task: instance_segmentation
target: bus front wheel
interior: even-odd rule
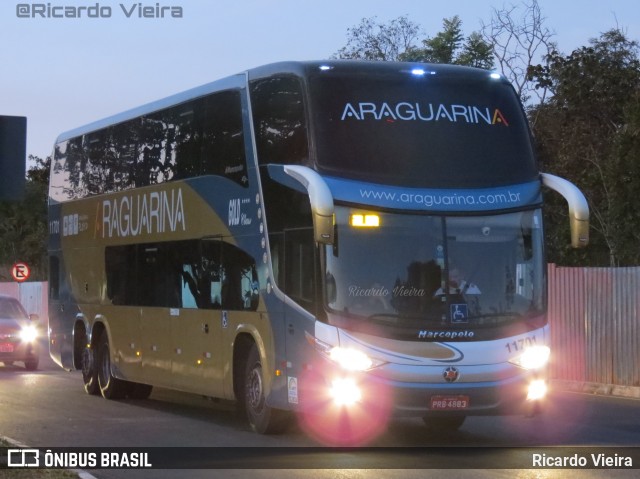
[[[259,352],[257,347],[254,344],[250,349],[246,365],[244,380],[244,407],[248,421],[252,429],[257,432],[263,434],[271,434],[281,432],[285,429],[287,422],[286,420],[287,416],[286,412],[269,407],[266,403],[264,384],[264,374]]]
[[[97,352],[97,375],[99,388],[103,397],[107,399],[120,399],[125,397],[126,393],[126,382],[116,378],[111,374],[110,351],[108,337],[106,330],[102,332],[99,340]]]

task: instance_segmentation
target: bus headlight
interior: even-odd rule
[[[36,327],[32,325],[27,325],[22,328],[19,334],[21,341],[30,343],[35,341],[38,337],[38,333]]]
[[[374,359],[358,349],[336,346],[331,349],[328,354],[329,359],[338,364],[343,370],[350,371],[365,371],[384,364],[384,361]]]
[[[371,368],[373,366],[373,362],[371,358],[361,351],[355,349],[339,347],[333,347],[329,353],[329,358],[338,364],[342,369],[350,371],[364,371]]]
[[[550,355],[550,348],[546,346],[531,346],[526,348],[522,354],[510,360],[509,362],[517,366],[527,370],[533,370],[542,368],[547,365]]]

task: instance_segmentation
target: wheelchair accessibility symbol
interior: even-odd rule
[[[450,304],[450,315],[452,323],[464,323],[468,322],[468,311],[467,304]]]

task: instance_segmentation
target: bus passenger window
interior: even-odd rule
[[[183,249],[181,256],[182,270],[182,308],[221,309],[221,283],[220,240],[205,240],[201,242],[183,242],[188,246]]]
[[[221,278],[221,292],[222,308],[230,310],[256,310],[258,305],[259,293],[259,287],[256,266],[254,259],[249,255],[240,249],[227,243],[223,243]]]

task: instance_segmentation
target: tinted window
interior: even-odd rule
[[[56,145],[51,178],[51,195],[56,201],[61,201],[123,190],[208,174],[224,176],[241,185],[248,186],[242,120],[242,111],[239,91],[223,91],[106,128]]]
[[[222,241],[211,239],[107,247],[105,253],[107,281],[107,295],[113,304],[139,306],[210,309],[253,310],[257,309],[259,288],[255,263],[252,257],[236,247]]]
[[[252,110],[259,163],[263,164],[307,164],[309,159],[307,133],[302,90],[300,80],[294,77],[275,77],[252,82],[251,89]]]
[[[290,189],[271,180],[265,172],[263,187],[265,199],[265,209],[270,233],[269,237],[271,257],[275,281],[281,290],[310,312],[315,313],[315,287],[316,269],[315,244],[310,203],[308,195]]]
[[[407,74],[378,76],[374,74],[358,76],[338,74],[311,77],[310,85],[317,149],[318,167],[330,174],[352,177],[370,181],[420,187],[485,187],[518,183],[535,179],[537,171],[530,143],[529,129],[518,100],[510,85],[493,79],[440,78],[436,74],[417,77]]]

